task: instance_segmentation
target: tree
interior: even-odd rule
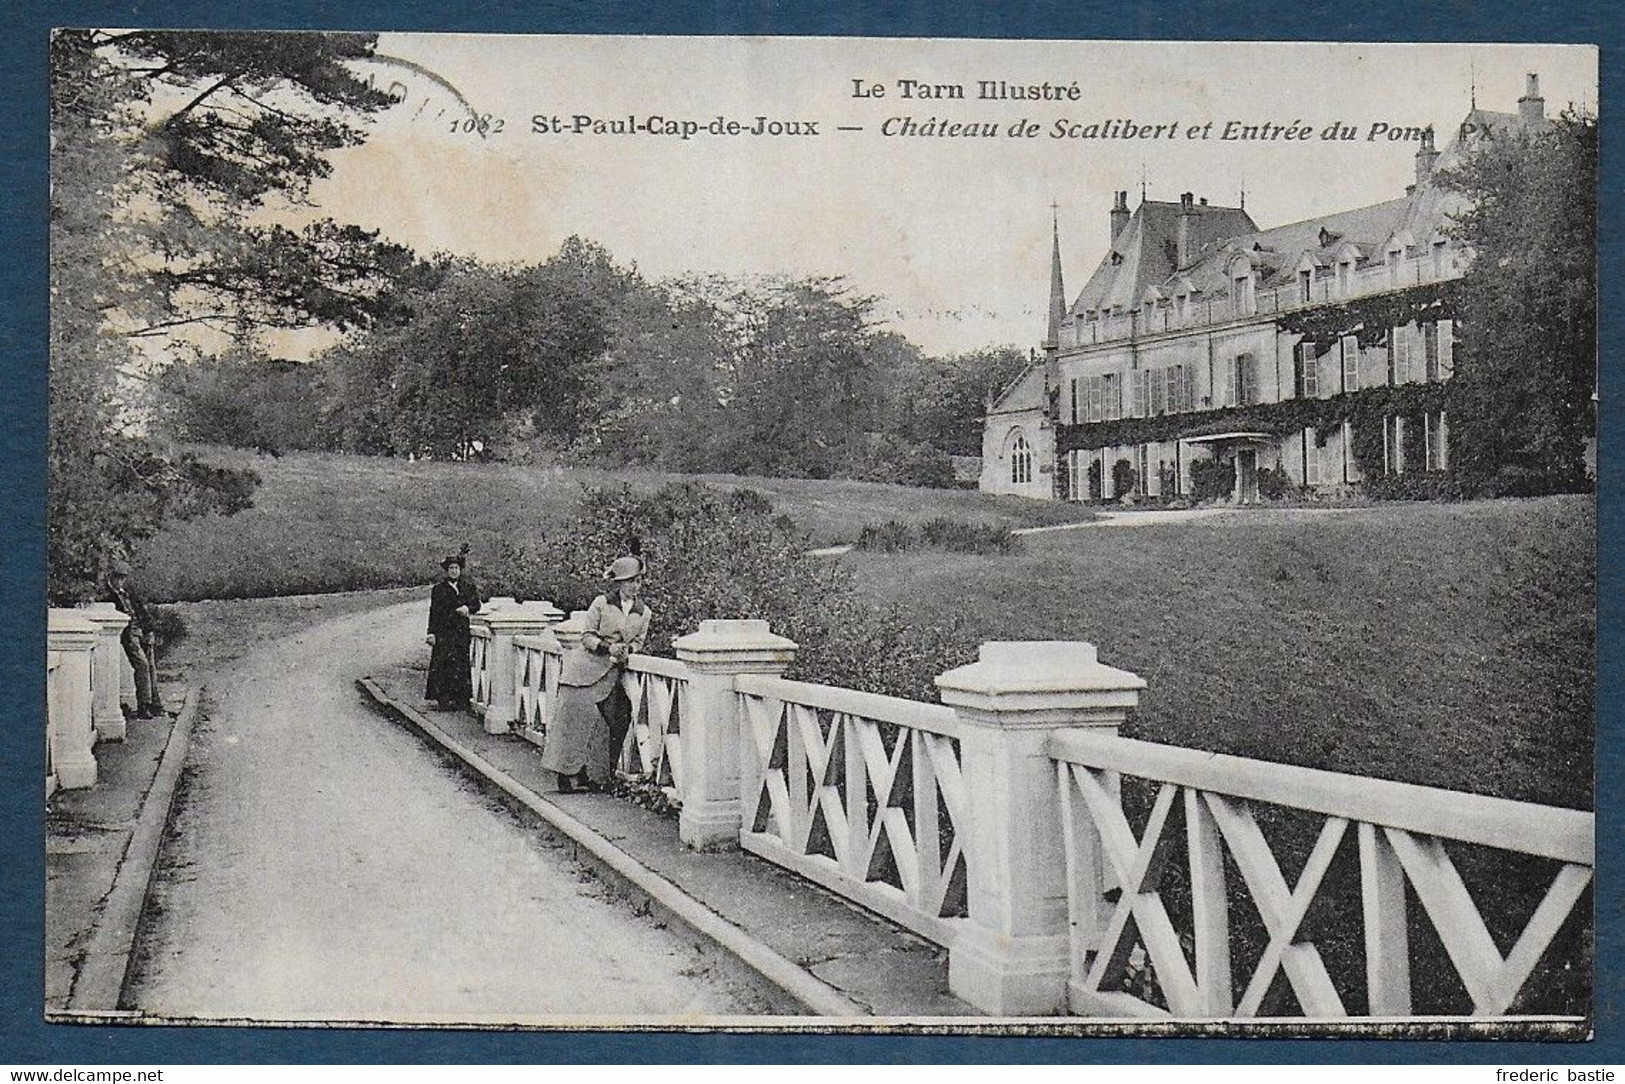
[[[1591,425],[1596,374],[1596,258],[1597,130],[1595,118],[1569,113],[1543,128],[1484,141],[1464,162],[1441,175],[1441,183],[1466,196],[1471,206],[1457,216],[1457,233],[1475,252],[1473,267],[1462,283],[1456,371],[1447,391],[1451,468],[1468,495],[1526,494],[1571,490],[1585,486],[1583,443]]]
[[[313,365],[269,357],[262,349],[236,345],[222,354],[169,365],[159,379],[163,428],[188,442],[250,448],[277,454],[285,450],[322,448],[325,443],[320,422],[321,394]]]
[[[694,279],[655,285],[633,274],[610,309],[609,350],[594,375],[591,407],[592,421],[585,433],[585,448],[591,456],[613,462],[655,466],[677,471],[702,472],[721,469],[718,438],[731,365],[730,334],[724,314],[707,294],[707,285]]]
[[[879,355],[890,343],[873,327],[872,314],[876,298],[855,295],[843,279],[817,277],[739,289],[726,303],[737,329],[732,354],[732,385],[726,411],[729,441],[722,454],[730,469],[743,473],[822,478],[836,476],[862,455],[863,435],[876,429],[881,398]]]
[[[528,267],[490,266],[471,259],[439,258],[390,299],[392,320],[338,346],[320,359],[330,393],[328,419],[336,445],[347,450],[466,459],[477,447],[489,450],[537,435],[563,447],[577,436],[586,419],[588,391],[608,343],[606,307],[583,263],[583,249],[568,245],[554,260]]]
[[[360,323],[376,318],[377,286],[411,257],[362,231],[324,221],[299,232],[250,220],[274,197],[298,203],[329,169],[325,154],[363,138],[350,120],[388,105],[388,97],[354,76],[346,62],[370,54],[374,38],[364,35],[70,30],[52,37],[51,316],[49,462],[49,592],[63,602],[93,591],[105,553],[151,534],[165,518],[246,507],[253,475],[209,468],[194,457],[167,458],[147,437],[146,377],[165,360],[163,342],[181,329]]]
[[[1015,348],[1004,345],[942,357],[917,356],[912,364],[903,366],[892,383],[893,419],[887,428],[915,442],[927,444],[953,455],[973,456],[982,454],[983,419],[989,400],[1027,367],[1026,354]]]

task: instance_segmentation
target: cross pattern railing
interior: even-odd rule
[[[675,661],[651,656],[633,655],[629,660],[620,682],[631,704],[631,724],[620,753],[619,766],[622,772],[660,787],[669,799],[680,805],[685,792],[684,751],[681,723],[688,679],[687,666]]]
[[[1594,816],[1589,813],[1212,754],[1097,734],[1071,732],[1050,740],[1059,776],[1072,934],[1071,998],[1074,1012],[1210,1018],[1282,1015],[1281,978],[1304,1015],[1328,1019],[1351,1015],[1345,993],[1363,986],[1366,1014],[1375,1017],[1413,1016],[1412,933],[1429,926],[1478,1017],[1517,1014],[1521,992],[1571,917],[1593,876]],[[1481,848],[1539,859],[1542,892],[1532,913],[1509,938],[1504,913],[1495,922],[1511,949],[1503,953],[1446,842],[1460,852]],[[1351,939],[1364,960],[1365,977],[1333,974],[1309,915],[1340,890],[1353,900],[1351,885],[1332,886],[1334,868],[1356,879],[1362,936]],[[1273,806],[1319,821],[1300,869],[1291,880],[1262,826]],[[1241,887],[1262,923],[1262,949],[1245,962],[1236,942],[1232,890]],[[1183,819],[1189,911],[1176,923],[1164,881],[1178,846],[1171,824]],[[1123,777],[1147,780],[1155,792],[1138,833],[1125,809]],[[1507,877],[1497,875],[1496,893],[1508,891]],[[1350,837],[1355,861],[1345,860]]]
[[[788,868],[932,940],[950,947],[965,913],[969,803],[962,775],[959,742],[962,725],[949,707],[757,675],[741,675],[734,681],[746,735],[741,742],[742,847]]]
[[[477,710],[482,712],[492,703],[493,683],[493,673],[491,653],[494,636],[490,628],[480,624],[470,624],[470,646],[469,644],[472,693],[472,702]]]
[[[552,637],[520,636],[514,639],[515,663],[513,669],[515,715],[515,729],[520,735],[538,743],[543,739],[552,718],[558,690],[558,679],[562,664],[562,651]]]

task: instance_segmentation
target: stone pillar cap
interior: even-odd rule
[[[788,638],[772,633],[768,621],[760,619],[709,619],[701,622],[698,630],[678,638],[672,645],[681,652],[735,651],[742,649],[764,649],[794,651],[800,646]]]
[[[99,634],[101,624],[80,610],[54,607],[48,610],[48,636],[53,642],[51,646],[55,648],[74,646],[82,639],[86,645],[93,646]]]
[[[1006,693],[1063,693],[1138,690],[1146,688],[1144,679],[1133,673],[1100,664],[1095,644],[1079,641],[996,641],[982,643],[977,662],[948,671],[934,679],[946,702],[961,699],[955,693],[985,696]]]
[[[92,602],[80,604],[79,612],[99,625],[117,625],[121,626],[129,623],[129,616],[118,610],[115,604],[110,602]]]
[[[475,615],[485,617],[490,624],[542,625],[551,623],[563,616],[562,612],[545,602],[535,604],[529,602],[522,604],[515,604],[499,608],[492,612]]]

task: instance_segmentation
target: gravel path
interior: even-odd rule
[[[763,1011],[749,992],[715,973],[704,953],[613,899],[561,850],[436,758],[415,736],[364,706],[353,679],[421,652],[425,602],[417,601],[336,619],[260,643],[247,656],[209,678],[211,697],[194,738],[171,837],[166,844],[133,1002],[147,1012],[166,1016],[282,1020],[523,1022],[735,1016]]]

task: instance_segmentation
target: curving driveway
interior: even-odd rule
[[[129,1000],[148,1014],[216,1019],[513,1022],[737,1016],[765,1011],[749,991],[715,972],[703,952],[614,901],[561,850],[462,778],[412,735],[364,705],[353,680],[423,652],[424,601],[329,620],[294,635],[268,640],[209,680],[211,698],[195,733],[175,817],[160,865],[139,974]]]

